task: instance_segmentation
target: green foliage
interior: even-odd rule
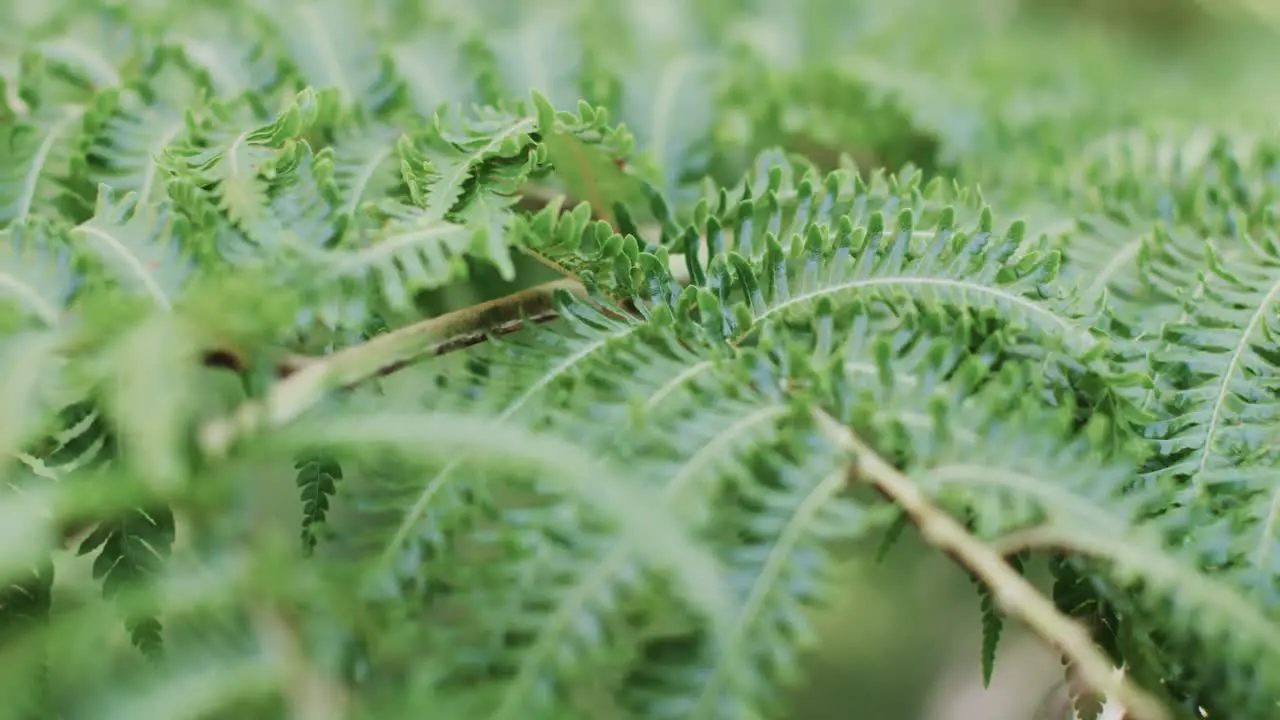
[[[99,3],[56,0],[15,6],[0,42],[0,562],[0,718],[89,717],[779,718],[840,582],[841,556],[862,541],[892,541],[908,523],[972,574],[981,598],[985,679],[1008,621],[1028,623],[1094,686],[1075,703],[1084,718],[1110,693],[1137,717],[1177,717],[1274,718],[1280,706],[1280,384],[1279,138],[1273,132],[1272,37],[1246,20],[1177,5],[1181,57],[1024,3],[644,0],[437,3],[325,0]],[[1047,556],[1053,587],[1039,595],[1020,573]],[[1109,685],[1098,671],[1124,666],[1126,681]],[[79,597],[77,572],[102,588]]]

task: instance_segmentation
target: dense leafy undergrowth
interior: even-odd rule
[[[817,612],[834,596],[838,548],[911,525],[974,576],[983,595],[986,673],[1005,618],[1024,624],[1061,650],[1084,718],[1106,697],[1136,717],[1275,718],[1280,712],[1280,403],[1279,150],[1264,34],[1217,18],[1171,57],[1122,43],[1089,25],[1040,19],[1022,3],[651,0],[438,3],[317,1],[96,3],[12,3],[0,41],[0,202],[3,350],[0,373],[0,717],[780,718]],[[88,554],[103,600],[76,593],[74,557]],[[1037,590],[1020,572],[1031,557],[1048,557],[1053,586]],[[302,532],[280,502],[281,491],[301,495]]]

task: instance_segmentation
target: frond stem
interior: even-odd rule
[[[351,387],[372,378],[388,375],[425,358],[439,356],[484,342],[490,337],[519,331],[533,324],[553,321],[559,317],[553,299],[557,291],[564,290],[580,298],[588,297],[586,287],[575,278],[566,277],[531,287],[513,294],[414,323],[326,356],[288,355],[276,368],[277,381],[263,401],[249,401],[234,413],[206,424],[199,434],[200,446],[207,456],[223,456],[237,437],[250,433],[262,426],[279,426],[291,422],[334,390]],[[670,272],[681,285],[688,285],[690,278],[687,262],[679,254],[670,258]],[[221,363],[239,370],[239,359],[219,356]]]
[[[258,606],[252,610],[252,620],[259,639],[282,663],[285,676],[286,697],[292,720],[342,720],[347,717],[348,700],[344,691],[313,667],[308,660],[294,624],[275,606]]]
[[[563,279],[542,284],[508,296],[412,324],[326,356],[291,356],[277,373],[283,378],[274,384],[263,400],[247,402],[231,415],[213,421],[201,429],[199,439],[202,449],[210,456],[224,456],[236,438],[264,426],[283,426],[300,416],[334,390],[350,387],[368,379],[393,373],[424,357],[437,356],[483,342],[489,336],[514,332],[535,323],[557,318],[552,299],[559,289],[581,296],[585,294],[583,286],[575,281]]]
[[[1062,652],[1080,671],[1082,678],[1095,690],[1120,703],[1134,720],[1167,720],[1169,715],[1155,698],[1116,672],[1112,663],[1097,647],[1082,627],[1059,611],[1021,575],[1012,569],[998,552],[973,536],[951,516],[934,506],[910,479],[882,458],[851,431],[827,413],[817,409],[814,416],[827,435],[854,456],[849,472],[851,479],[864,480],[874,486],[904,511],[928,543],[950,555],[989,587],[1000,606]]]

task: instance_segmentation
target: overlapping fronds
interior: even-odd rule
[[[1080,718],[1107,700],[1137,718],[1273,718],[1280,695],[1280,503],[1277,457],[1278,164],[1269,78],[1229,63],[1272,56],[1273,39],[1219,17],[1206,37],[1177,65],[1056,17],[1031,0],[973,4],[627,0],[445,3],[328,0],[107,4],[59,0],[19,6],[0,34],[0,549],[0,698],[0,717],[167,717],[786,718],[822,613],[838,605],[849,554],[913,527],[978,583],[984,644],[973,664],[990,680],[1004,627],[1017,621],[1062,653]],[[1053,592],[1033,586],[1028,567],[1047,555]]]

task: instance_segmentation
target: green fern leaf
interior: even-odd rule
[[[343,421],[317,425],[299,433],[293,443],[356,447],[390,443],[393,448],[440,459],[440,447],[423,447],[418,437],[449,438],[450,453],[484,465],[485,455],[472,453],[483,450],[500,437],[532,462],[555,472],[546,476],[546,481],[556,483],[571,496],[583,498],[594,511],[606,513],[608,520],[624,528],[635,552],[654,568],[669,573],[679,593],[721,633],[731,604],[719,578],[718,565],[680,523],[661,513],[643,511],[656,508],[641,485],[618,476],[616,471],[590,460],[581,448],[550,436],[538,437],[512,426],[497,425],[482,416],[470,417],[458,414],[434,413],[417,416],[352,416]]]
[[[642,198],[639,184],[618,167],[618,159],[609,155],[599,146],[591,146],[581,141],[572,134],[559,129],[559,125],[577,122],[579,134],[583,129],[603,126],[607,119],[606,115],[584,103],[579,106],[579,118],[566,114],[559,117],[545,97],[535,92],[532,98],[538,113],[538,125],[547,149],[548,157],[571,196],[590,203],[607,220],[613,223],[616,206],[639,202]],[[630,137],[623,137],[621,146],[613,150],[624,157],[629,153]],[[619,138],[607,138],[612,143],[618,143]]]
[[[81,555],[100,550],[93,563],[93,576],[102,583],[104,597],[113,598],[123,590],[156,574],[169,555],[173,545],[175,529],[173,512],[165,506],[145,510],[134,510],[119,518],[101,523],[80,545],[77,552]],[[161,650],[161,622],[155,617],[129,617],[126,623],[133,643],[148,656],[155,657]]]
[[[390,218],[386,225],[362,238],[358,247],[328,253],[328,275],[335,279],[350,278],[379,287],[389,306],[396,309],[409,308],[414,291],[439,287],[465,274],[465,261],[473,247],[472,232],[466,226],[440,219],[432,213],[409,206],[384,205],[381,209]]]
[[[800,679],[812,663],[862,662],[823,631],[870,617],[846,612],[847,568],[910,526],[978,580],[981,656],[969,659],[987,684],[1007,625],[1019,621],[1062,655],[1068,685],[1061,711],[1083,717],[1116,707],[1137,720],[1275,718],[1280,685],[1280,553],[1275,353],[1280,177],[1273,69],[1280,47],[1259,24],[1190,1],[1132,23],[1135,7],[1050,9],[1040,2],[797,2],[292,0],[101,3],[13,3],[0,32],[0,471],[0,648],[0,715],[15,717],[600,717],[780,719],[805,712]],[[1119,40],[1137,26],[1145,38],[1176,25],[1178,63]],[[875,663],[917,667],[891,626],[876,638]],[[104,597],[88,597],[62,566],[78,544]],[[910,623],[891,582],[858,589]],[[1020,576],[1046,555],[1052,592]],[[847,685],[883,677],[847,667]],[[877,572],[911,561],[895,552]]]
[[[295,467],[298,471],[296,484],[301,490],[303,504],[302,541],[308,551],[314,550],[318,540],[315,526],[325,522],[330,506],[330,500],[337,491],[337,482],[342,479],[342,468],[334,459],[326,457],[305,457],[295,461]]]
[[[309,88],[296,95],[291,103],[268,124],[256,124],[248,130],[240,129],[239,121],[251,121],[252,113],[245,104],[212,106],[208,115],[199,119],[199,129],[194,133],[203,140],[203,144],[180,146],[164,152],[179,173],[208,188],[218,208],[225,213],[232,224],[249,233],[258,228],[266,215],[267,184],[264,176],[298,141],[314,124],[325,122],[335,111],[332,94],[315,92]],[[251,234],[250,241],[267,241]]]
[[[3,260],[0,264],[0,293],[14,301],[21,315],[35,317],[48,328],[59,325],[77,278],[71,269],[69,249],[62,245],[55,229],[50,222],[34,219],[29,222],[15,224],[0,233]]]
[[[40,566],[31,570],[21,579],[9,582],[0,593],[0,635],[6,640],[10,640],[29,627],[48,620],[52,607],[52,593],[54,577],[54,568],[50,560]]]
[[[1085,624],[1093,636],[1111,656],[1120,661],[1122,657],[1116,637],[1117,618],[1091,584],[1088,576],[1082,573],[1073,558],[1056,555],[1050,558],[1050,570],[1054,577],[1053,600],[1058,607]],[[1099,698],[1088,693],[1078,693],[1072,686],[1069,665],[1067,681],[1075,711],[1081,720],[1098,717],[1103,708]]]
[[[360,126],[343,130],[332,146],[334,158],[334,176],[340,199],[338,212],[355,219],[366,206],[392,194],[401,184],[397,139],[402,137],[402,131],[390,126]]]
[[[1269,474],[1270,454],[1255,428],[1268,420],[1267,405],[1252,401],[1271,369],[1266,355],[1258,351],[1258,344],[1272,332],[1268,318],[1280,297],[1280,287],[1266,269],[1275,265],[1280,249],[1271,237],[1244,238],[1245,251],[1239,260],[1229,260],[1212,247],[1207,248],[1213,275],[1202,280],[1200,297],[1187,307],[1186,321],[1168,325],[1164,338],[1167,345],[1156,361],[1186,381],[1186,387],[1168,396],[1168,430],[1158,441],[1159,452],[1172,459],[1158,470],[1161,475],[1186,477],[1191,481],[1190,492],[1204,498],[1214,487],[1251,497],[1257,492],[1253,485]],[[1254,529],[1240,538],[1241,560],[1267,573],[1272,572],[1270,558],[1279,541],[1268,519],[1277,494],[1269,492],[1257,499]]]
[[[24,640],[24,633],[29,633],[47,623],[51,615],[53,599],[54,567],[52,561],[48,560],[19,577],[0,585],[0,644],[6,645]],[[31,666],[16,670],[0,681],[0,686],[5,688],[9,704],[8,712],[34,717],[47,713],[54,707],[52,687],[50,680],[47,653]]]
[[[26,221],[36,213],[56,215],[58,201],[66,194],[65,184],[72,174],[71,165],[77,146],[84,141],[83,133],[91,115],[98,111],[92,104],[49,107],[30,120],[10,125],[0,132],[0,211],[0,226]]]
[[[26,446],[36,436],[45,431],[51,423],[52,410],[65,400],[62,385],[65,365],[59,356],[64,339],[59,333],[37,331],[5,335],[0,341],[0,388],[9,403],[9,409],[0,422],[0,457],[9,458]]]
[[[419,149],[420,155],[402,139],[402,155],[408,163],[421,163],[422,170],[411,166],[404,171],[412,190],[418,190],[419,176],[425,180],[418,201],[423,204],[428,215],[443,219],[455,207],[463,193],[465,185],[482,164],[491,159],[516,159],[523,155],[534,141],[532,135],[540,128],[534,118],[494,114],[478,117],[474,124],[467,123],[456,129],[446,128],[440,114],[435,117],[435,135],[444,146],[438,149],[429,144]]]
[[[982,625],[981,665],[984,687],[989,687],[994,669],[999,642],[1004,626],[1005,619],[990,588],[985,585],[977,578],[970,576],[978,587]],[[1021,574],[1023,567],[1023,557],[1016,555],[1009,560],[1011,566]]]
[[[178,243],[177,238],[185,234],[182,219],[164,207],[153,212],[137,212],[134,193],[118,195],[105,185],[100,185],[95,212],[91,219],[72,228],[70,232],[83,247],[105,267],[120,287],[149,298],[160,308],[170,309],[181,294],[184,285],[193,272],[190,256]]]
[[[162,103],[146,103],[136,92],[121,95],[118,107],[95,139],[93,154],[105,166],[95,170],[94,178],[118,191],[134,193],[139,208],[155,205],[163,200],[168,172],[161,163],[167,149],[182,143],[190,130],[184,108],[195,104],[193,97],[182,103],[172,100]]]
[[[905,211],[899,216],[897,229],[890,233],[880,215],[873,215],[865,231],[844,220],[831,235],[814,226],[788,248],[771,236],[766,236],[767,245],[757,270],[735,253],[728,254],[744,296],[749,299],[753,324],[823,298],[843,293],[887,300],[896,297],[913,302],[939,301],[976,310],[988,310],[1021,325],[1035,327],[1077,352],[1084,352],[1098,343],[1068,298],[1043,298],[1040,289],[1056,275],[1058,259],[1053,253],[1043,257],[1025,251],[1023,243],[1024,225],[1016,222],[1003,237],[994,236],[989,214],[971,234],[955,231],[952,218],[946,215],[918,253],[910,251],[916,226],[912,214]],[[746,339],[752,326],[734,328],[738,320],[726,314],[723,321],[735,343]],[[824,276],[809,258],[835,254]],[[1016,266],[1005,265],[1012,258],[1019,258]],[[844,260],[856,254],[856,261]]]
[[[116,456],[116,438],[103,415],[97,411],[94,401],[84,400],[63,406],[57,414],[57,429],[41,442],[38,453],[45,463],[57,471],[66,474],[109,461]]]

